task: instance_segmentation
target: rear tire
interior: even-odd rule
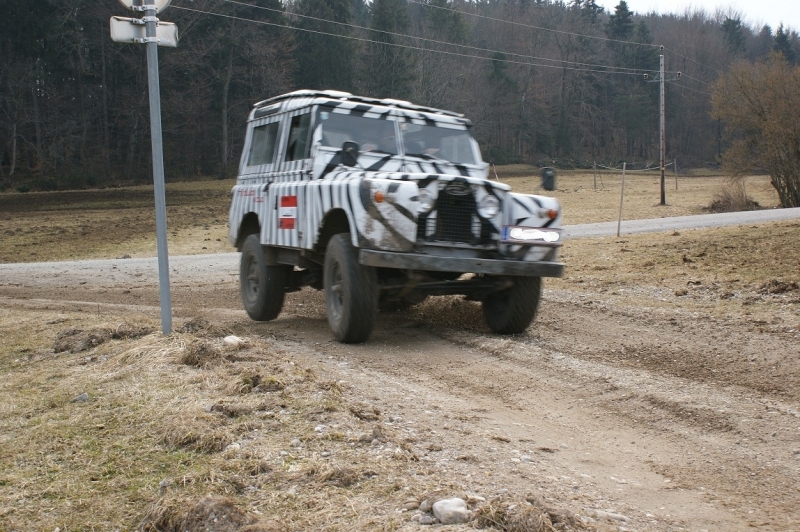
[[[374,268],[362,265],[358,261],[358,250],[352,245],[350,233],[341,233],[332,237],[328,244],[324,261],[324,279],[326,310],[329,324],[336,338],[343,343],[358,343],[366,341],[370,336],[374,327],[378,310],[378,290],[377,275]]]
[[[531,324],[538,310],[541,292],[541,277],[514,277],[514,287],[492,294],[485,299],[482,306],[485,320],[492,331],[498,334],[516,334],[524,332]]]
[[[263,247],[260,243],[258,235],[253,234],[247,237],[242,248],[240,266],[240,284],[243,303],[246,311],[250,318],[256,321],[269,321],[277,318],[282,309],[288,279],[291,267],[285,265],[267,266]]]

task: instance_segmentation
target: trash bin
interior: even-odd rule
[[[553,168],[548,167],[544,167],[542,170],[542,186],[545,190],[549,191],[553,191],[555,188],[555,172]]]

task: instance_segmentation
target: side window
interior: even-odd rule
[[[305,114],[296,116],[292,118],[289,132],[285,160],[292,161],[308,158],[310,150],[309,133],[311,118],[311,112]]]
[[[248,166],[255,166],[273,163],[278,132],[279,122],[275,122],[259,126],[253,128],[252,140],[248,160]]]

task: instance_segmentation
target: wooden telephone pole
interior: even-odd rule
[[[664,46],[660,45],[661,54],[659,55],[660,61],[659,72],[656,79],[649,81],[649,75],[645,73],[645,79],[649,82],[659,82],[659,132],[660,142],[659,146],[660,162],[660,205],[666,205],[665,166],[666,151],[665,146],[665,82],[674,80],[666,80],[665,76],[664,53]],[[677,71],[677,79],[680,79],[681,73]]]

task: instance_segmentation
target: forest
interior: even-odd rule
[[[676,14],[634,13],[623,0],[609,13],[590,0],[284,0],[174,0],[158,17],[177,24],[181,40],[176,48],[158,48],[166,181],[205,176],[224,178],[236,175],[247,113],[253,103],[295,89],[336,89],[373,97],[400,99],[461,112],[471,119],[485,159],[493,164],[524,163],[570,168],[626,162],[629,167],[659,162],[659,55],[665,55],[667,159],[683,167],[718,165],[729,141],[724,134],[723,112],[711,113],[714,84],[735,65],[781,54],[788,65],[798,65],[800,40],[794,28],[748,27],[736,11],[710,13],[694,10]],[[52,190],[150,181],[151,177],[149,116],[145,46],[111,42],[109,31],[110,16],[136,16],[116,0],[0,0],[7,23],[0,37],[0,190],[14,190],[23,179],[34,189]]]

